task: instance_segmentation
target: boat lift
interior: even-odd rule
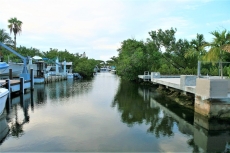
[[[27,66],[28,58],[21,55],[17,52],[1,42],[0,41],[0,46],[1,46],[9,51],[22,59],[24,64],[23,65],[23,69],[21,75],[20,73],[20,77],[23,77],[25,81],[26,80],[30,80],[30,74],[28,72]]]

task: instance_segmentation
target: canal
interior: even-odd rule
[[[6,108],[4,113],[0,118],[0,152],[211,152],[225,152],[230,151],[230,130],[221,130],[215,131],[207,130],[203,127],[216,128],[230,125],[226,123],[218,123],[218,121],[206,121],[203,117],[196,114],[191,110],[178,105],[166,96],[159,93],[153,88],[145,87],[122,80],[117,76],[113,74],[104,72],[105,73],[99,73],[91,80],[76,81],[70,80],[44,85],[44,84],[35,85],[35,91],[26,93],[24,96],[18,96],[12,100]]]

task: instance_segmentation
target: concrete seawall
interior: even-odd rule
[[[194,108],[195,112],[196,112],[208,118],[230,118],[230,79],[223,79],[216,77],[197,78],[197,76],[193,75],[189,75],[171,76],[173,77],[167,76],[161,76],[159,72],[151,72],[151,75],[148,76],[142,75],[137,76],[141,79],[150,77],[149,78],[149,82],[150,81],[155,84],[163,85],[167,88],[170,88],[179,90],[185,94],[187,93],[191,93],[195,95],[195,99]]]

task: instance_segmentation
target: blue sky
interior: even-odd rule
[[[1,0],[0,11],[0,29],[4,29],[9,32],[7,27],[9,18],[16,17],[23,22],[22,29],[22,33],[17,38],[17,45],[36,48],[42,51],[47,51],[51,48],[55,48],[59,50],[67,50],[72,53],[77,53],[82,54],[84,51],[89,58],[104,60],[108,60],[113,56],[117,56],[117,50],[120,46],[122,41],[131,38],[144,41],[149,37],[148,32],[159,29],[167,30],[173,27],[178,29],[175,37],[190,40],[196,37],[196,33],[203,34],[207,41],[212,41],[211,31],[217,30],[221,31],[224,29],[230,30],[230,0],[64,0]]]

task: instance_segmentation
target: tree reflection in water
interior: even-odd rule
[[[147,132],[152,133],[154,133],[156,137],[165,136],[172,136],[173,134],[172,128],[175,121],[173,118],[163,114],[162,113],[159,107],[151,107],[149,101],[143,101],[143,97],[138,94],[138,86],[137,84],[121,80],[121,83],[118,91],[115,97],[112,105],[113,107],[117,106],[118,110],[121,112],[121,116],[122,122],[126,123],[128,126],[132,126],[135,124],[142,124],[144,121],[146,124],[150,124],[150,126],[147,131]],[[163,97],[158,97],[161,98],[165,98]],[[164,100],[166,99],[161,99]]]
[[[148,100],[143,100],[144,95],[138,95],[138,87],[139,91],[141,87],[135,83],[132,83],[127,81],[121,80],[120,86],[112,104],[112,108],[116,106],[121,114],[121,120],[129,126],[133,126],[135,124],[140,124],[145,123],[146,125],[150,125],[146,132],[151,133],[157,138],[164,137],[170,137],[174,136],[173,128],[175,124],[178,124],[178,121],[168,114],[158,106],[154,106],[151,102],[152,98],[144,98]],[[150,90],[150,97],[154,97],[154,100],[160,105],[165,107],[170,110],[173,110],[173,113],[177,116],[186,120],[189,124],[193,125],[194,120],[194,116],[193,111],[183,107],[175,103],[165,96],[161,94],[156,94],[155,88],[151,87],[145,87],[141,90]],[[189,146],[193,148],[193,152],[199,152],[199,148],[194,142],[194,138],[190,138],[187,143]],[[187,135],[186,130],[184,133],[182,128],[181,132]],[[182,127],[177,127],[180,128]]]

